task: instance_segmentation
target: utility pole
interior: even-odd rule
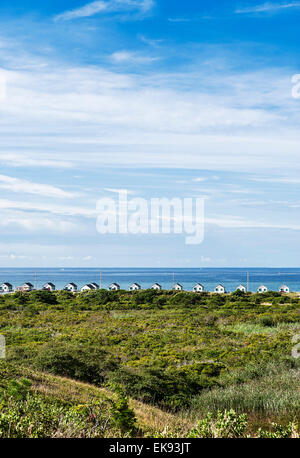
[[[247,272],[247,292],[249,292],[249,284],[250,286],[249,279],[249,272]]]
[[[34,284],[35,282],[34,288],[37,289],[37,273],[36,270],[34,276],[35,274],[35,281]]]
[[[102,271],[100,271],[100,286],[99,284],[101,290],[102,288]]]

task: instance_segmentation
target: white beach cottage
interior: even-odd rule
[[[195,292],[199,293],[204,292],[204,286],[202,284],[198,283],[193,287],[193,292]]]
[[[182,285],[181,285],[178,283],[174,284],[174,285],[172,289],[176,291],[182,291],[183,289]]]
[[[109,285],[108,289],[111,291],[115,291],[120,290],[120,285],[116,283],[111,283],[113,284]]]
[[[19,291],[25,292],[29,292],[33,290],[34,290],[34,285],[32,283],[28,282],[25,283],[19,287],[18,288]]]
[[[55,291],[56,288],[55,285],[51,282],[47,283],[45,283],[42,288],[42,290],[48,291],[52,292]]]
[[[246,293],[247,291],[246,285],[245,287],[243,284],[240,284],[236,289],[236,291],[240,291]]]
[[[261,294],[264,293],[268,292],[268,288],[264,285],[260,285],[257,290],[257,292]]]
[[[279,292],[282,293],[288,293],[290,292],[290,288],[286,285],[282,285],[279,289]]]
[[[10,283],[6,282],[4,283],[0,286],[0,292],[8,293],[13,291],[13,287]]]
[[[70,283],[68,283],[64,288],[64,290],[71,292],[77,292],[77,288],[78,289],[76,284],[72,282]]]
[[[81,289],[81,292],[90,291],[96,290],[100,288],[99,287],[96,283],[90,283],[92,284],[88,284],[84,285]]]
[[[160,284],[156,283],[154,283],[151,288],[151,289],[156,290],[162,290],[162,286]]]
[[[97,283],[93,282],[92,284],[91,282],[91,285],[94,290],[98,290],[99,289],[99,285]]]
[[[141,286],[137,283],[133,283],[129,288],[130,291],[136,291],[141,289]]]
[[[220,294],[224,294],[226,292],[225,288],[222,284],[218,284],[220,285],[217,285],[214,291],[216,293]]]

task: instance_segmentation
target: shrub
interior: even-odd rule
[[[23,389],[24,381],[17,382],[13,380],[9,383],[13,390],[9,392],[9,396],[3,392],[0,401],[1,408],[0,413],[0,438],[63,438],[121,437],[125,431],[127,436],[131,434],[132,424],[132,414],[127,405],[123,402],[112,407],[108,401],[97,401],[83,405],[70,405],[63,402],[43,397],[28,391],[24,397]]]
[[[23,305],[28,303],[30,299],[29,295],[25,293],[19,291],[15,293],[9,298],[12,299],[15,304],[19,305]]]
[[[58,375],[64,376],[91,383],[102,384],[107,380],[109,372],[118,369],[118,360],[102,349],[91,347],[86,348],[79,345],[51,345],[45,345],[39,354],[36,359],[36,366],[40,369]]]
[[[30,392],[31,382],[25,378],[21,378],[20,381],[15,380],[11,380],[8,385],[6,392],[9,397],[13,397],[18,400],[24,400]]]
[[[199,373],[199,368],[182,368],[182,370],[176,370],[172,372],[164,372],[158,369],[140,369],[138,373],[128,369],[122,369],[111,375],[111,382],[120,384],[126,394],[136,398],[144,402],[158,405],[162,407],[169,408],[175,411],[182,407],[189,405],[193,395],[200,393],[204,388],[208,388],[216,385],[216,380],[205,374],[205,370],[219,371],[216,366],[213,370],[206,365],[202,365]]]
[[[33,302],[39,302],[41,303],[50,305],[57,304],[57,299],[56,294],[52,293],[54,292],[43,290],[38,290],[36,291],[32,291],[30,295],[30,300]]]
[[[197,428],[193,429],[188,435],[188,438],[238,438],[243,437],[247,426],[247,415],[243,414],[239,415],[232,409],[222,412],[218,412],[215,420],[210,412],[204,419],[199,421]]]
[[[128,398],[122,393],[120,393],[117,401],[112,401],[112,410],[111,408],[112,416],[112,421],[116,428],[120,430],[123,434],[128,433],[132,434],[136,429],[136,419],[134,411],[130,408],[128,402]]]
[[[265,431],[261,428],[258,429],[258,438],[280,438],[284,439],[285,438],[298,437],[298,426],[294,423],[290,423],[285,427],[276,423],[272,422],[272,426],[273,430],[269,431]]]
[[[269,315],[261,315],[258,320],[258,324],[259,324],[265,327],[271,327],[276,325],[275,321],[273,317]]]

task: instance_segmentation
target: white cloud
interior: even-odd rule
[[[4,175],[0,175],[0,189],[5,189],[13,192],[35,194],[41,196],[60,198],[71,198],[75,196],[75,194],[65,191],[57,187],[45,184],[31,182],[26,180],[11,177]]]
[[[90,261],[94,258],[91,256],[86,256],[81,259],[84,261]]]
[[[150,63],[154,61],[156,61],[160,59],[161,58],[157,57],[146,56],[136,52],[131,52],[124,50],[123,51],[119,51],[115,52],[110,56],[110,60],[114,62],[115,63]]]
[[[26,259],[27,257],[28,256],[21,255],[17,255],[13,253],[8,254],[0,255],[0,258],[3,259],[15,260],[22,259]]]
[[[298,1],[296,2],[289,2],[281,3],[267,2],[263,4],[242,8],[236,9],[236,13],[240,14],[247,13],[251,13],[270,12],[274,12],[287,9],[296,8],[300,8],[300,2]]]
[[[237,229],[241,228],[258,229],[276,229],[291,230],[300,231],[300,224],[288,223],[290,222],[280,223],[266,222],[251,220],[247,220],[241,217],[237,216],[225,216],[221,217],[205,217],[205,223],[215,225],[222,228],[230,228]]]
[[[212,262],[212,259],[210,257],[204,256],[202,255],[199,260],[201,261],[199,262]]]
[[[293,185],[296,184],[300,184],[300,178],[288,177],[256,177],[251,179],[253,180],[253,181],[265,183],[270,183],[289,184]]]
[[[190,19],[189,18],[179,17],[169,17],[168,20],[170,22],[176,23],[185,22],[190,22]]]
[[[122,193],[126,192],[129,195],[133,195],[137,193],[134,191],[129,190],[125,189],[106,188],[104,188],[105,191],[119,194]]]
[[[51,66],[8,72],[8,92],[7,103],[0,105],[1,119],[0,131],[1,141],[1,162],[7,151],[22,151],[22,159],[11,158],[11,167],[16,162],[20,164],[54,165],[63,159],[63,165],[85,170],[96,167],[117,167],[198,168],[210,170],[233,170],[254,172],[268,167],[268,173],[272,174],[275,169],[287,174],[298,165],[299,139],[299,106],[290,95],[291,86],[289,73],[276,68],[259,72],[235,73],[223,66],[222,72],[216,73],[202,65],[200,69],[176,73],[149,70],[141,75],[136,72],[109,71],[99,66],[89,67],[83,66],[73,67],[57,65],[54,61]],[[15,136],[15,125],[20,126]]]
[[[0,199],[0,210],[9,209],[19,210],[23,211],[40,212],[48,213],[54,215],[89,218],[96,218],[97,214],[96,208],[85,207],[65,206],[55,204],[47,203],[47,205],[42,203],[6,200],[7,199]]]
[[[224,75],[214,79],[205,75],[200,76],[204,85],[211,84],[212,87],[222,83],[231,95],[226,97],[219,92],[210,92],[209,87],[204,91],[199,88],[199,75],[159,75],[140,78],[136,75],[122,75],[112,72],[106,72],[101,69],[93,70],[81,67],[72,69],[65,68],[55,72],[11,72],[9,82],[13,90],[9,98],[9,104],[0,108],[6,115],[6,119],[2,123],[2,127],[8,127],[17,116],[22,118],[25,125],[37,122],[36,128],[57,128],[57,123],[62,119],[72,124],[72,137],[74,142],[83,126],[84,130],[87,123],[97,131],[99,123],[118,130],[118,139],[114,133],[111,138],[115,142],[131,128],[170,133],[201,133],[206,128],[231,130],[235,128],[260,127],[277,121],[282,123],[283,117],[280,111],[272,111],[254,106],[266,102],[273,97],[273,103],[280,103],[273,93],[273,88],[278,82],[273,75],[268,87],[263,87],[263,93],[258,93],[262,83],[259,75],[240,75],[235,78],[239,81],[239,93],[235,93],[236,89],[235,79],[232,75],[227,81]],[[195,85],[193,91],[186,92],[181,83]],[[98,136],[88,135],[89,142]],[[269,77],[261,75],[264,82]],[[60,135],[61,143],[66,140]],[[254,93],[249,95],[249,87]],[[123,58],[130,57],[126,54]],[[279,84],[279,95],[281,89]]]
[[[0,163],[7,165],[11,167],[22,167],[33,168],[31,167],[38,168],[43,167],[48,168],[69,169],[74,167],[74,164],[70,161],[65,161],[60,159],[54,160],[48,159],[44,160],[40,157],[37,156],[35,159],[26,157],[24,155],[14,154],[7,153],[3,154],[0,153]]]
[[[150,46],[156,47],[160,45],[165,40],[161,39],[157,39],[149,38],[143,35],[140,35],[139,38],[141,41],[149,45]]]
[[[207,180],[207,178],[203,177],[197,177],[192,180],[195,182],[203,182]]]
[[[9,228],[10,231],[13,231],[21,229],[29,233],[55,233],[63,234],[72,232],[77,233],[82,230],[82,226],[76,222],[67,220],[59,219],[61,218],[45,217],[44,215],[32,214],[27,215],[21,212],[2,212],[0,223],[0,227],[5,228]]]
[[[104,11],[107,11],[108,9],[109,4],[105,2],[101,1],[96,1],[88,4],[80,8],[65,12],[56,16],[55,19],[58,20],[67,20],[74,19],[82,17],[89,17]]]
[[[95,1],[87,4],[79,8],[64,12],[56,16],[54,20],[69,20],[93,16],[100,13],[121,12],[121,13],[126,12],[135,11],[144,14],[151,10],[154,5],[154,0],[109,0],[107,1]]]

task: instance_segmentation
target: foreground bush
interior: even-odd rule
[[[24,378],[19,381],[11,380],[7,389],[0,392],[0,438],[87,438],[120,437],[131,436],[135,431],[135,419],[134,412],[129,408],[127,398],[121,397],[115,401],[98,401],[81,405],[73,405],[45,398],[32,392],[30,388],[30,382]]]
[[[189,438],[245,438],[250,437],[247,433],[248,419],[246,414],[237,414],[233,409],[222,412],[218,412],[216,417],[213,417],[210,413],[198,423],[197,427],[192,430],[188,435]],[[299,438],[298,429],[296,424],[290,423],[285,427],[272,422],[270,430],[264,430],[259,428],[255,436],[259,438]]]

